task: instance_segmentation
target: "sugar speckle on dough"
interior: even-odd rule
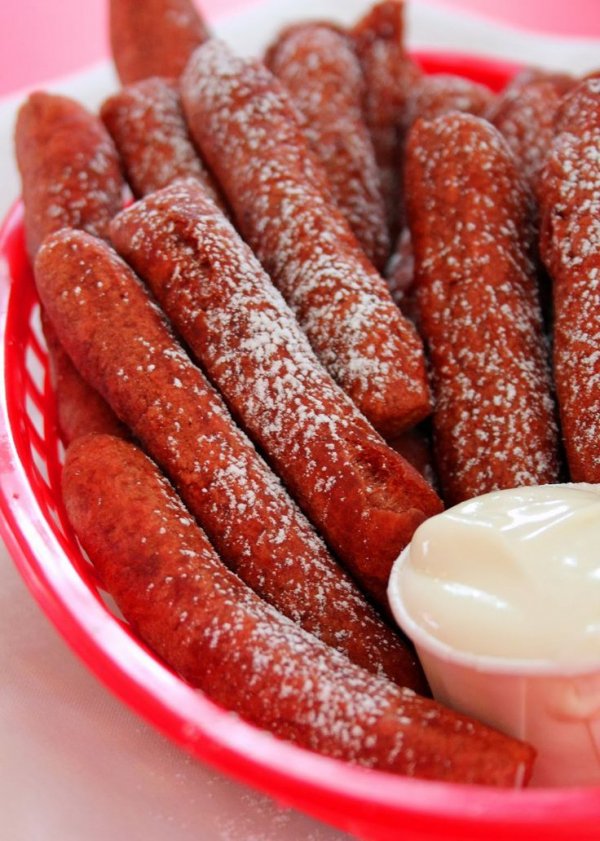
[[[417,124],[408,147],[408,201],[415,218],[414,237],[416,284],[422,329],[429,347],[435,398],[434,428],[441,479],[451,502],[497,489],[557,480],[557,435],[550,378],[532,252],[531,204],[503,138],[493,127],[477,117],[456,112]]]
[[[183,100],[194,137],[218,176],[238,217],[242,232],[293,310],[319,358],[372,421],[401,425],[413,411],[423,417],[429,409],[422,348],[414,329],[395,306],[385,283],[365,258],[350,231],[347,223],[329,198],[324,173],[308,149],[294,111],[282,85],[261,65],[235,57],[221,42],[211,40],[196,52],[184,75],[182,85]]]

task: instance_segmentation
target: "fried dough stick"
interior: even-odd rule
[[[391,566],[422,520],[442,510],[440,501],[424,479],[400,455],[388,447],[318,361],[292,313],[249,248],[195,180],[185,180],[152,195],[118,216],[111,227],[111,237],[118,251],[146,281],[165,313],[226,401],[231,411],[267,458],[293,496],[361,586],[383,607],[387,608],[386,590]]]
[[[25,235],[29,257],[33,261],[41,243],[47,235],[64,227],[80,228],[101,237],[107,237],[109,220],[122,208],[124,183],[122,178],[118,156],[110,137],[99,119],[74,100],[43,92],[36,92],[21,106],[16,123],[15,138],[16,155],[22,184]],[[100,431],[125,435],[124,429],[100,395],[81,378],[63,350],[42,310],[42,327],[47,343],[51,381],[56,395],[58,426],[65,445],[80,435]]]
[[[294,311],[318,357],[379,432],[390,436],[412,426],[431,411],[422,345],[413,327],[395,307],[386,285],[368,261],[338,208],[326,197],[329,187],[301,132],[291,101],[280,82],[260,63],[236,58],[224,44],[214,40],[197,49],[181,79],[184,107],[194,139],[222,187],[235,216],[239,228]]]
[[[415,276],[421,329],[429,348],[436,405],[433,426],[438,470],[446,502],[450,504],[497,489],[558,481],[557,434],[535,273],[529,196],[516,170],[514,160],[500,134],[481,118],[455,112],[429,121],[419,121],[412,130],[407,147],[406,196],[415,256]]]
[[[38,291],[61,341],[83,377],[93,384],[170,478],[222,557],[249,585],[287,615],[367,668],[392,676],[400,683],[425,692],[424,680],[414,654],[380,618],[333,558],[244,434],[236,426],[220,398],[173,337],[165,319],[135,275],[108,245],[84,233],[66,230],[50,237],[39,252],[35,268]]]
[[[193,0],[109,0],[109,24],[111,51],[120,81],[124,85],[154,76],[177,78],[183,70],[189,57],[197,46],[205,41],[211,35]]]
[[[25,217],[24,221],[28,254],[32,262],[45,236],[64,227],[77,228],[106,239],[109,221],[122,207],[124,182],[121,173],[118,155],[110,136],[99,119],[73,99],[44,92],[34,92],[20,108],[15,129],[15,149],[21,180]]]
[[[326,25],[310,23],[294,26],[282,32],[267,52],[266,65],[284,84],[302,117],[302,127],[309,144],[325,169],[335,202],[346,218],[368,257],[379,271],[383,271],[390,251],[390,242],[380,178],[371,137],[363,115],[365,84],[360,64],[347,36]]]
[[[412,88],[408,94],[404,116],[404,130],[408,131],[417,119],[432,119],[450,111],[459,111],[483,116],[493,100],[492,92],[485,86],[452,74],[433,74],[423,76]],[[385,274],[393,299],[405,315],[416,323],[418,322],[417,310],[414,299],[414,261],[409,229],[406,223],[401,231],[386,269]]]
[[[557,135],[539,179],[538,192],[541,220],[540,246],[542,257],[551,277],[555,321],[554,328],[553,364],[564,444],[572,481],[600,482],[600,156],[600,79],[591,79],[582,83],[565,97],[557,113]]]
[[[154,77],[126,86],[104,102],[101,109],[101,117],[111,135],[120,155],[128,181],[134,194],[139,197],[165,187],[180,177],[195,177],[202,183],[209,194],[222,207],[223,201],[218,188],[193,145],[183,113],[177,83],[173,80]]]
[[[520,786],[529,778],[534,751],[529,747],[357,667],[266,605],[223,565],[170,486],[148,458],[131,445],[109,436],[88,436],[69,449],[63,476],[63,492],[68,515],[76,532],[109,591],[138,635],[184,678],[221,705],[281,738],[325,755],[365,766],[422,778],[503,786]]]

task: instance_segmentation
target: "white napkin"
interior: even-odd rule
[[[0,543],[0,808],[2,837],[14,841],[122,841],[247,841],[341,841],[345,836],[292,811],[281,810],[267,798],[230,781],[186,756],[121,704],[79,663],[37,608]],[[409,46],[471,52],[561,69],[583,71],[600,65],[600,41],[534,35],[427,2],[413,2],[408,13]],[[304,0],[299,9],[292,0],[267,0],[219,22],[216,31],[242,53],[257,53],[281,25],[292,19],[329,16],[346,23],[355,20],[367,6],[366,0]],[[18,195],[18,177],[13,163],[12,134],[16,110],[23,97],[23,93],[0,102],[0,218]],[[74,76],[40,86],[70,95],[95,108],[117,83],[107,62]]]

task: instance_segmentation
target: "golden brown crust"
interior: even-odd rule
[[[598,226],[600,215],[600,79],[591,79],[581,83],[563,100],[557,116],[558,133],[538,182],[538,197],[541,218],[540,251],[553,282],[554,324],[553,362],[563,438],[572,481],[600,482],[600,361],[598,351],[600,344],[600,237]]]
[[[312,149],[324,167],[332,190],[332,196],[375,267],[382,271],[389,254],[390,242],[386,225],[385,208],[372,140],[363,116],[365,85],[361,67],[348,37],[330,26],[309,23],[293,27],[280,34],[267,53],[267,66],[284,84],[301,115],[303,131]]]
[[[364,589],[383,606],[387,607],[386,591],[391,566],[422,520],[441,511],[441,503],[424,480],[382,440],[317,360],[291,312],[249,248],[194,181],[187,180],[151,196],[116,217],[110,234],[119,252],[147,282],[168,317],[227,402],[232,412],[267,458],[306,514]]]
[[[530,773],[534,753],[531,748],[366,672],[293,625],[260,600],[221,564],[209,543],[154,465],[137,448],[106,435],[81,439],[69,451],[63,477],[63,490],[68,514],[81,541],[124,614],[141,638],[190,683],[200,688],[220,704],[279,737],[327,755],[369,767],[423,778],[507,786],[523,785]]]
[[[504,141],[495,129],[480,118],[455,112],[430,121],[419,121],[412,130],[407,149],[406,188],[414,252],[420,326],[429,348],[436,405],[433,420],[437,464],[446,502],[454,503],[495,489],[558,481],[557,436],[535,274],[529,199]]]
[[[124,85],[154,76],[177,78],[183,70],[189,57],[197,46],[210,37],[209,30],[193,0],[120,0],[109,0],[109,24],[112,55],[120,81]]]
[[[16,156],[21,177],[25,217],[25,230],[28,253],[32,261],[46,235],[65,227],[81,228],[99,237],[106,237],[109,220],[121,209],[124,184],[117,153],[110,137],[100,120],[72,99],[43,92],[32,93],[19,110],[15,133]]]
[[[226,563],[263,596],[294,620],[370,669],[387,674],[416,689],[423,689],[423,676],[413,654],[382,621],[326,549],[309,524],[229,414],[220,397],[174,339],[161,312],[126,264],[105,244],[79,232],[64,231],[47,239],[36,261],[36,278],[41,296],[63,344],[79,370],[102,395],[173,482]]]
[[[181,177],[195,177],[201,182],[211,197],[222,206],[223,202],[219,189],[203,163],[190,137],[183,113],[177,84],[174,80],[152,77],[127,86],[105,101],[101,109],[101,117],[118,149],[128,182],[137,198],[166,186]]]
[[[414,328],[395,307],[386,285],[365,256],[342,215],[327,197],[326,179],[307,146],[296,119],[294,109],[281,83],[261,64],[235,57],[223,43],[209,42],[196,51],[182,78],[182,97],[191,132],[223,188],[236,217],[237,225],[290,305],[322,363],[380,432],[393,434],[416,423],[431,411],[422,346]]]

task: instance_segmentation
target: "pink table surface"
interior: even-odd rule
[[[70,73],[106,57],[108,53],[106,34],[106,0],[3,0],[0,4],[0,96],[54,77]],[[550,2],[544,0],[439,0],[443,5],[450,5],[524,27],[557,34],[593,37],[600,36],[600,3],[596,0],[570,0],[566,2]],[[209,19],[228,14],[253,0],[201,0],[198,4]]]

